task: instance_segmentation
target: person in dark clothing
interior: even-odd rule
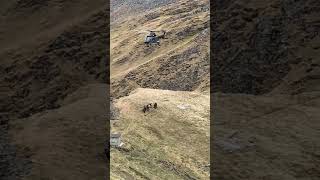
[[[157,109],[157,103],[154,103],[154,109]]]
[[[144,106],[143,111],[144,114],[147,110],[146,106]]]

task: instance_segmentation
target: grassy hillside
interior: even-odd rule
[[[140,1],[127,1],[121,5],[120,1],[114,12],[122,8],[129,8],[123,18],[114,20],[111,27],[111,69],[111,95],[115,98],[114,107],[118,112],[118,120],[112,123],[111,132],[121,132],[124,144],[123,148],[111,148],[111,179],[209,179],[209,128],[209,101],[209,5],[208,0],[192,1],[160,1],[156,6],[149,6],[153,1],[138,3]],[[148,34],[148,30],[166,30],[167,38],[161,40],[161,47],[153,46],[147,47],[144,43],[144,37]],[[158,108],[144,114],[141,110],[146,103],[158,102]]]
[[[209,179],[209,131],[210,133],[209,120],[209,96],[194,92],[175,91],[146,89],[139,88],[133,92],[128,96],[116,100],[115,105],[120,111],[119,120],[113,123],[110,131],[117,132],[121,132],[124,144],[123,148],[117,149],[113,148],[111,151],[111,179]],[[150,102],[157,102],[158,108],[144,114],[142,111],[142,106]]]
[[[138,87],[158,89],[178,90],[189,91],[198,89],[205,90],[209,90],[209,1],[202,0],[200,1],[180,1],[164,6],[133,16],[128,16],[126,20],[113,24],[111,30],[111,94],[115,97],[119,97],[127,95],[133,90]],[[148,34],[147,30],[167,30],[167,39],[162,40],[160,47],[146,47],[144,44],[144,37]]]

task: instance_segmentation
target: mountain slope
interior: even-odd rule
[[[53,177],[56,179],[77,179],[81,180],[94,179],[105,179],[108,170],[106,164],[104,152],[103,152],[106,133],[105,118],[105,112],[107,107],[105,99],[101,98],[105,96],[106,84],[91,84],[81,88],[66,97],[62,103],[62,107],[52,110],[48,110],[35,114],[30,117],[10,122],[11,127],[10,132],[14,142],[17,147],[23,148],[26,154],[30,154],[29,158],[32,163],[31,172],[23,179],[40,179]]]
[[[209,96],[194,92],[160,90],[139,88],[134,91],[128,96],[119,99],[115,101],[115,106],[120,110],[119,120],[114,122],[111,130],[114,132],[121,132],[124,145],[119,149],[111,149],[111,179],[209,179],[209,139],[210,135],[209,118]],[[144,114],[142,111],[142,106],[150,102],[157,102],[158,108],[150,111]]]
[[[119,5],[110,11],[115,15],[123,8],[129,8],[121,18],[114,19],[111,28],[111,52],[111,95],[114,99],[114,112],[117,116],[116,121],[111,123],[111,131],[121,133],[124,144],[122,148],[111,148],[111,179],[209,179],[209,118],[209,104],[210,100],[209,89],[209,0],[193,1],[186,0],[180,1],[158,1],[158,5],[150,6],[155,0],[142,2],[138,1],[115,1]],[[161,39],[161,46],[145,46],[144,37],[148,34],[148,30],[166,30],[166,39]],[[157,102],[158,108],[144,114],[142,110],[143,106],[152,102]]]
[[[129,16],[126,21],[122,21],[113,25],[111,31],[111,94],[115,97],[119,97],[127,95],[133,90],[138,87],[158,89],[192,91],[198,89],[205,90],[209,90],[209,1],[202,0],[200,1],[180,1],[148,11],[133,17]],[[143,42],[148,30],[167,30],[167,39],[163,39],[160,47],[153,46],[148,48]]]
[[[1,49],[0,57],[3,59],[0,70],[2,84],[5,84],[8,97],[3,97],[1,107],[17,117],[27,117],[30,113],[34,113],[46,109],[54,108],[59,106],[57,101],[64,98],[67,94],[75,90],[88,82],[107,82],[107,76],[106,59],[107,52],[104,45],[107,41],[107,33],[105,30],[107,23],[104,19],[107,15],[107,8],[97,8],[97,4],[89,13],[82,16],[78,16],[79,21],[74,21],[66,18],[59,24],[64,24],[59,31],[51,32],[50,27],[36,25],[33,27],[26,26],[34,29],[23,32],[19,31],[16,27],[8,25],[12,17],[19,20],[16,24],[22,26],[22,14],[15,18],[15,12],[9,11],[6,20],[8,30],[4,34],[3,38],[11,38],[11,42],[16,45],[10,46],[5,41],[1,41],[1,45],[10,49]],[[48,21],[59,20],[60,16],[56,15],[52,12],[49,17],[44,16]],[[30,39],[18,38],[26,42],[15,41],[11,37],[17,37],[21,36],[34,37]],[[39,19],[25,19],[23,23],[31,23]],[[59,5],[68,7],[65,3],[60,2]],[[34,17],[42,17],[38,14]],[[26,10],[32,7],[25,7]],[[46,36],[41,36],[41,32]],[[36,10],[34,13],[40,13]],[[79,10],[79,13],[83,12]]]
[[[123,20],[129,16],[132,16],[140,13],[141,11],[152,10],[158,7],[160,7],[176,1],[177,0],[111,0],[110,2],[111,24],[115,23],[113,22],[118,22]]]
[[[100,0],[92,1],[85,0],[75,1],[47,0],[43,1],[29,0],[14,0],[0,3],[0,76],[1,88],[0,107],[3,111],[0,115],[1,128],[0,147],[3,160],[0,169],[0,179],[18,179],[24,177],[31,179],[41,179],[52,178],[55,174],[60,179],[64,179],[66,174],[75,177],[88,177],[87,167],[93,172],[97,172],[96,176],[90,173],[90,179],[98,177],[98,179],[103,178],[102,173],[106,171],[98,168],[94,170],[94,164],[90,167],[84,164],[94,163],[98,166],[105,161],[96,157],[99,151],[103,152],[102,144],[105,140],[105,119],[95,122],[97,126],[104,127],[103,134],[100,130],[90,132],[90,138],[76,140],[72,135],[80,134],[91,128],[90,124],[86,124],[87,119],[79,117],[78,123],[75,119],[71,120],[71,116],[78,116],[75,111],[70,110],[71,105],[65,108],[64,99],[77,90],[90,84],[105,84],[108,78],[106,62],[108,49],[106,49],[108,34],[106,30],[109,11],[104,1]],[[78,104],[83,107],[88,102],[87,108],[101,105],[100,101],[90,100],[85,100]],[[67,168],[60,163],[64,161],[63,153],[71,155],[67,158],[71,167],[82,171],[76,172]],[[79,129],[67,130],[60,123],[65,122],[70,125],[79,123]],[[69,148],[68,144],[81,144],[65,151],[61,148]],[[89,159],[83,158],[80,163],[81,158],[78,152],[85,145],[82,156]],[[84,111],[81,115],[93,118],[89,111]],[[103,115],[104,111],[100,109],[93,113]],[[98,86],[92,86],[97,92],[102,89]],[[91,144],[92,139],[97,139],[96,144]],[[51,149],[57,150],[57,154],[51,153]],[[107,91],[99,96],[106,97]],[[76,96],[75,101],[82,99]]]
[[[290,92],[294,93],[299,86],[304,84],[299,82],[296,86],[293,81],[298,81],[305,77],[301,74],[310,74],[307,72],[299,73],[305,69],[313,68],[317,69],[319,64],[318,49],[319,14],[320,6],[319,1],[315,0],[299,1],[286,1],[274,0],[266,2],[250,0],[239,0],[237,1],[220,1],[216,5],[212,15],[214,23],[212,27],[212,34],[213,40],[212,51],[212,81],[216,83],[213,87],[214,92],[232,93],[263,94],[271,92],[277,87],[281,89],[275,91],[285,93]],[[313,80],[319,78],[311,75]],[[284,88],[288,85],[292,87]]]
[[[316,0],[298,1],[256,1],[252,0],[246,1],[240,0],[236,1],[218,1],[212,15],[214,22],[211,34],[213,38],[212,53],[212,82],[214,82],[212,98],[214,103],[212,114],[214,120],[211,125],[214,135],[211,142],[214,146],[212,152],[213,162],[212,166],[213,170],[212,178],[217,179],[317,179],[319,175],[319,132],[319,114],[317,110],[319,105],[319,56],[318,40],[320,3]]]
[[[320,175],[319,166],[320,160],[319,156],[320,152],[319,133],[320,127],[319,120],[320,114],[318,110],[320,103],[320,92],[310,92],[297,95],[265,95],[231,94],[224,94],[218,93],[211,97],[214,101],[213,112],[214,121],[213,123],[214,136],[211,142],[214,148],[210,150],[214,158],[212,168],[213,172],[212,177],[215,179],[278,179],[286,180],[301,179],[317,179]]]

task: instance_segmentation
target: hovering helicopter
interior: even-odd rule
[[[158,31],[151,31],[149,30],[150,33],[145,37],[144,43],[147,45],[149,45],[156,44],[160,46],[160,39],[165,39],[166,30],[165,32],[164,30]],[[162,32],[162,34],[158,36],[156,33],[157,32]]]

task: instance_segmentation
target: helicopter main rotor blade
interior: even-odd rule
[[[151,30],[132,30],[138,33],[139,34],[151,33],[154,32],[152,33],[158,32],[162,32],[164,34],[167,32],[164,30],[153,31]]]

